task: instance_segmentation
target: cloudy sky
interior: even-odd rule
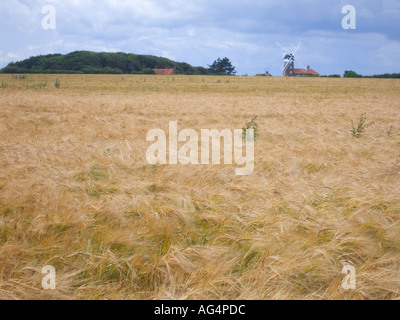
[[[219,57],[228,57],[235,66],[238,73],[251,75],[264,72],[267,67],[273,75],[282,75],[282,53],[276,42],[290,50],[302,41],[303,45],[296,55],[299,67],[309,65],[321,74],[342,74],[346,70],[353,70],[364,75],[400,72],[400,0],[394,0],[196,0],[0,0],[0,67],[38,54],[63,53],[79,50],[149,54],[166,57],[178,61],[206,67]],[[356,8],[356,30],[345,30],[342,26],[342,9],[347,4]],[[56,11],[56,30],[44,30],[42,26],[43,15],[42,10],[45,5],[52,5]]]

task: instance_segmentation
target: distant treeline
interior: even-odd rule
[[[377,75],[367,76],[362,76],[362,78],[400,78],[400,73],[396,73],[390,74],[386,73],[386,74]]]
[[[400,74],[399,73],[387,74],[389,73],[384,74],[368,76],[363,76],[359,74],[358,75],[355,71],[349,70],[351,71],[345,71],[344,76],[346,78],[400,78]]]
[[[345,78],[400,78],[400,73],[394,73],[390,74],[388,73],[376,75],[368,76],[364,76],[357,73],[354,71],[350,70],[345,72],[343,76]],[[333,77],[338,78],[342,77],[338,74],[333,74],[335,75],[330,75],[320,76],[323,77]]]
[[[59,54],[53,54],[36,56],[19,62],[9,64],[4,68],[0,72],[13,74],[18,73],[49,73],[72,74],[154,74],[154,68],[176,68],[178,74],[197,75],[195,74],[204,75],[211,74],[209,69],[202,67],[194,67],[187,63],[181,62],[176,62],[166,58],[159,57],[148,55],[140,55],[124,53],[98,53],[87,51],[77,51],[65,55]]]

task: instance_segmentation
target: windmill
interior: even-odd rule
[[[299,44],[293,52],[294,53],[289,53],[289,51],[284,47],[283,47],[278,43],[275,44],[282,49],[282,53],[283,63],[284,61],[282,72],[283,70],[283,76],[293,76],[294,74],[294,67],[295,55],[302,45],[302,43]]]

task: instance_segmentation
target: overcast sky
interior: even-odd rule
[[[290,49],[302,41],[303,45],[296,55],[297,66],[309,66],[322,74],[343,74],[345,70],[353,70],[364,75],[400,72],[400,0],[241,0],[36,0],[0,0],[0,68],[12,61],[17,61],[40,54],[57,53],[67,53],[78,50],[89,50],[99,52],[124,52],[157,55],[193,65],[206,67],[219,57],[229,57],[239,74],[253,75],[264,72],[267,67],[273,75],[282,75],[282,53],[276,42]],[[356,30],[346,30],[342,28],[342,7],[350,4],[356,8]],[[56,10],[56,30],[46,30],[42,29],[42,21],[46,14],[41,13],[44,5],[52,5]]]

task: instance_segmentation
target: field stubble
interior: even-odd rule
[[[0,299],[400,299],[400,82],[394,80],[356,79],[292,79],[241,77],[28,75],[20,78],[1,74],[0,112]],[[234,167],[225,165],[148,165],[146,161],[146,132],[155,128],[168,129],[168,121],[178,120],[178,129],[241,129],[254,115],[258,116],[259,136],[255,144],[255,170],[251,176],[235,177]],[[41,286],[41,268],[50,264],[57,269],[57,289],[44,291]],[[342,266],[350,264],[356,268],[357,289],[345,291],[342,287]],[[358,139],[351,136],[351,120],[355,121],[364,113],[373,124]]]

